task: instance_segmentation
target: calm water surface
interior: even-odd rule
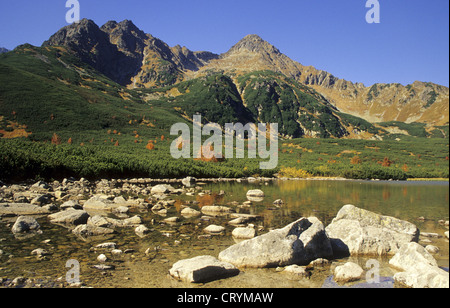
[[[161,223],[164,218],[149,211],[129,213],[141,216],[147,226],[154,231],[143,240],[135,234],[133,229],[118,229],[118,233],[107,237],[79,239],[66,228],[48,223],[46,217],[38,218],[43,233],[27,239],[15,239],[10,230],[15,218],[1,218],[0,223],[0,249],[3,253],[0,257],[0,278],[12,279],[18,276],[24,276],[51,287],[58,280],[63,281],[68,270],[65,266],[67,259],[79,260],[81,266],[80,279],[86,286],[101,287],[198,287],[173,280],[167,274],[172,265],[179,260],[201,255],[217,255],[223,250],[235,243],[231,236],[233,227],[228,225],[229,217],[219,217],[206,221],[199,218],[182,218],[180,212],[183,205],[187,204],[196,209],[212,204],[232,206],[237,212],[261,215],[260,219],[254,223],[262,234],[273,228],[280,228],[302,217],[316,216],[327,226],[343,205],[350,204],[372,211],[410,221],[418,226],[421,232],[434,232],[442,235],[449,229],[437,221],[449,219],[449,182],[417,182],[313,181],[282,181],[263,183],[239,183],[233,182],[205,183],[203,189],[210,192],[202,196],[176,196],[177,202],[166,217],[181,216],[181,222],[171,225]],[[350,260],[344,259],[335,262],[332,267],[322,271],[314,271],[311,278],[304,280],[292,279],[272,269],[244,270],[236,277],[207,284],[200,287],[248,287],[252,288],[301,287],[321,287],[329,284],[334,267]],[[431,243],[442,250],[435,256],[440,266],[448,268],[449,251],[447,238],[432,239]],[[262,189],[266,196],[262,201],[253,203],[249,208],[230,205],[231,201],[240,205],[247,200],[246,194],[249,189]],[[93,251],[92,246],[109,241],[116,242],[119,249],[130,252],[114,258],[108,251]],[[222,225],[227,229],[224,235],[205,239],[203,229],[210,224]],[[115,270],[103,272],[91,267],[99,263],[96,259],[101,252],[109,258],[106,264],[115,266]],[[391,277],[396,272],[388,266],[389,259],[380,258],[382,277]],[[43,248],[52,253],[44,260],[39,260],[30,252],[37,248]],[[281,198],[285,204],[280,208],[275,207],[272,202]],[[367,258],[351,258],[364,267]],[[197,201],[197,205],[191,205],[192,201]],[[424,216],[425,220],[417,219]]]

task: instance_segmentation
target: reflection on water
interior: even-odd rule
[[[284,203],[283,208],[277,215],[285,215],[297,218],[304,216],[315,216],[321,219],[325,224],[329,224],[343,205],[350,204],[385,215],[391,216],[417,223],[417,217],[424,217],[428,220],[448,220],[449,212],[449,199],[448,182],[407,182],[367,181],[279,181],[269,185],[263,183],[255,184],[248,184],[224,183],[207,185],[205,189],[210,189],[214,192],[222,188],[226,193],[223,202],[236,201],[242,202],[246,200],[246,192],[256,186],[263,190],[266,196],[263,202],[255,204],[260,209],[271,209],[273,200],[282,199]],[[281,227],[276,225],[272,227]]]
[[[442,234],[449,229],[437,221],[449,219],[449,199],[448,182],[383,182],[347,181],[306,181],[283,181],[263,183],[238,183],[232,182],[210,183],[203,186],[204,195],[186,196],[176,196],[177,202],[169,211],[166,217],[155,214],[150,211],[133,212],[129,215],[140,215],[145,223],[152,231],[149,236],[142,239],[135,234],[133,228],[119,229],[118,233],[105,237],[82,240],[63,227],[50,224],[45,216],[38,219],[43,232],[31,238],[20,240],[15,239],[10,230],[15,218],[2,218],[0,222],[0,249],[3,253],[0,257],[0,278],[12,279],[21,276],[41,281],[44,286],[53,286],[55,281],[63,281],[67,270],[65,264],[68,259],[77,259],[81,265],[81,279],[87,286],[100,287],[190,287],[193,286],[173,280],[166,274],[176,261],[202,255],[218,256],[219,252],[234,244],[231,234],[233,227],[228,224],[230,217],[216,217],[206,220],[199,217],[185,218],[179,214],[185,204],[199,211],[203,206],[216,204],[232,207],[237,212],[258,215],[262,217],[254,223],[261,234],[273,228],[283,227],[301,217],[315,216],[328,225],[343,205],[350,204],[372,211],[410,221],[418,226],[421,231]],[[261,270],[244,270],[236,277],[207,284],[206,287],[321,287],[326,282],[325,286],[335,286],[328,281],[334,267],[321,271],[314,271],[313,276],[307,281],[290,280],[273,269]],[[448,240],[431,238],[430,243],[442,249],[436,257],[440,266],[448,267]],[[113,256],[108,252],[94,251],[92,246],[109,241],[116,242],[117,248],[127,252],[119,256]],[[96,259],[100,253],[105,253],[109,259],[107,263],[116,267],[115,271],[103,272],[91,267],[99,263]],[[226,226],[225,235],[208,238],[202,230],[210,224]],[[266,195],[262,202],[243,203],[247,201],[246,192],[252,189],[262,189]],[[31,251],[38,248],[45,248],[51,255],[43,259],[31,255]],[[388,267],[388,260],[378,260],[385,266],[382,276],[391,277],[394,272]],[[179,216],[182,220],[176,224],[163,224],[164,218]],[[279,207],[272,202],[281,198],[285,203]],[[366,261],[362,258],[353,259],[363,267]],[[386,286],[391,282],[387,277]],[[426,220],[417,220],[422,216]]]

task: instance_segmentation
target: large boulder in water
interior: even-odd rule
[[[39,223],[37,222],[35,218],[27,216],[19,216],[15,222],[11,230],[13,234],[17,234],[24,233],[39,231],[40,227]]]
[[[353,205],[345,205],[338,213],[326,230],[332,244],[335,257],[339,257],[351,255],[374,255],[378,256],[389,255],[394,255],[402,245],[412,242],[417,242],[419,237],[420,231],[414,224],[392,217],[380,215],[357,207]]]
[[[314,216],[309,218],[302,218],[291,224],[285,227],[237,244],[230,247],[219,254],[219,259],[239,267],[259,268],[285,266],[296,264],[299,265],[307,265],[312,261],[319,258],[333,258],[333,253],[331,244],[326,234],[323,224]]]
[[[390,261],[390,265],[404,271],[394,274],[394,281],[412,288],[449,288],[449,273],[438,267],[438,263],[430,253],[428,253],[424,247],[417,243],[411,241],[411,243],[403,245]]]

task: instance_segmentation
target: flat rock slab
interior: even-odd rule
[[[108,199],[101,196],[93,196],[93,197],[86,201],[83,206],[84,210],[101,211],[112,211],[116,209],[121,206],[122,206],[122,204],[116,203],[113,201]]]
[[[380,215],[357,207],[353,205],[345,205],[338,213],[326,230],[333,246],[335,257],[343,257],[351,255],[373,255],[377,256],[390,255],[394,255],[402,245],[411,242],[418,242],[420,231],[414,224],[392,217]]]
[[[88,213],[82,210],[70,209],[63,211],[49,215],[48,217],[52,223],[63,224],[74,225],[76,226],[82,224],[86,224],[88,220],[89,216],[90,217]]]
[[[0,203],[0,216],[10,216],[33,215],[40,215],[49,214],[51,213],[49,209],[45,207],[41,207],[37,205],[33,205],[28,203]]]
[[[228,207],[222,206],[216,206],[212,205],[214,206],[203,206],[201,210],[203,214],[214,216],[224,216],[229,214],[234,213],[234,210]]]
[[[240,271],[234,266],[226,262],[222,262],[211,256],[200,256],[194,258],[180,261],[174,264],[170,271],[169,270],[170,275],[177,279],[191,283],[205,283],[238,275]]]

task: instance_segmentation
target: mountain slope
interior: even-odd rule
[[[48,41],[44,42],[42,46],[65,46],[76,52],[82,60],[121,85],[128,85],[132,88],[161,86],[173,84],[183,79],[183,70],[196,70],[210,59],[218,57],[212,53],[204,52],[193,52],[185,48],[178,46],[171,48],[164,42],[140,30],[130,20],[125,20],[119,23],[111,20],[100,28],[91,20],[83,19],[77,24],[66,26],[53,35]]]
[[[0,54],[8,52],[9,50],[5,48],[0,47]]]
[[[269,70],[283,74],[294,79],[303,84],[313,88],[343,112],[358,116],[372,122],[400,121],[409,123],[414,122],[421,122],[436,126],[449,124],[448,110],[449,102],[449,88],[431,83],[416,82],[411,85],[403,86],[399,84],[376,84],[370,87],[366,87],[360,83],[354,83],[337,78],[328,72],[316,69],[311,66],[304,66],[290,59],[276,48],[256,35],[249,35],[240,41],[227,52],[221,55],[219,59],[213,60],[197,72],[191,73],[190,76],[198,76],[211,70],[216,71],[223,71],[230,74],[241,74],[261,70]]]
[[[418,122],[427,124],[431,127],[436,126],[448,125],[449,121],[448,111],[449,99],[449,91],[447,87],[429,83],[418,82],[405,86],[398,84],[376,84],[370,87],[340,79],[328,72],[309,66],[305,66],[291,59],[275,47],[256,35],[248,35],[236,44],[226,53],[219,55],[208,52],[195,52],[180,46],[171,47],[159,39],[143,32],[130,21],[126,20],[119,23],[111,21],[99,28],[92,20],[83,19],[79,24],[74,24],[63,28],[53,35],[43,46],[65,46],[76,52],[84,62],[89,64],[113,80],[130,88],[152,88],[175,84],[179,82],[205,76],[213,72],[223,73],[231,77],[257,71],[271,71],[282,74],[314,89],[321,94],[340,111],[359,117],[371,122],[399,121],[409,123]]]
[[[194,114],[200,113],[204,122],[211,122],[218,123],[222,126],[226,123],[259,123],[278,123],[281,136],[288,138],[306,137],[311,138],[340,138],[365,139],[379,139],[388,133],[382,127],[378,128],[362,119],[341,113],[322,96],[314,90],[305,86],[282,74],[269,71],[257,71],[234,78],[220,73],[213,73],[172,86],[153,90],[142,90],[142,98],[152,104],[161,104],[173,107],[181,116],[191,119]]]
[[[147,125],[146,133],[156,137],[181,119],[191,121],[194,114],[201,113],[204,120],[221,124],[236,122],[246,123],[251,122],[278,123],[280,135],[287,137],[374,139],[393,138],[399,134],[426,137],[448,137],[448,88],[430,83],[417,82],[409,86],[377,84],[369,88],[338,79],[326,72],[306,67],[284,55],[275,47],[256,35],[247,36],[222,55],[205,52],[195,52],[180,46],[170,47],[162,41],[142,31],[127,19],[121,22],[109,21],[100,28],[91,20],[84,19],[79,23],[62,28],[39,48],[27,44],[0,57],[2,85],[0,89],[0,114],[3,131],[8,127],[15,132],[6,135],[32,136],[38,140],[48,140],[52,132],[72,133],[76,131],[104,131],[121,129],[131,135],[136,129],[135,122]],[[150,129],[149,118],[161,123],[158,132]],[[23,92],[20,85],[24,79],[31,85]]]
[[[23,45],[11,52],[0,56],[0,135],[5,138],[26,137],[36,141],[49,141],[55,133],[65,141],[71,138],[74,143],[101,142],[112,139],[111,132],[121,133],[122,137],[134,141],[135,135],[140,134],[142,142],[161,135],[167,131],[173,123],[186,121],[169,109],[164,107],[152,109],[133,91],[127,89],[111,80],[80,60],[72,51],[62,47],[34,47],[30,45]]]

